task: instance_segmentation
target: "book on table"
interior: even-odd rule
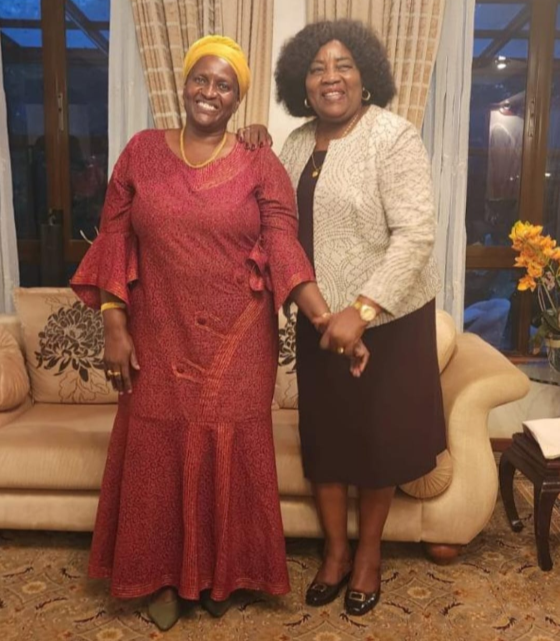
[[[540,448],[545,459],[554,459],[560,457],[560,418],[545,418],[526,421],[523,422],[524,430],[527,433],[536,441]]]

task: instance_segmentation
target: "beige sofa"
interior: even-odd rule
[[[101,368],[102,331],[99,314],[84,307],[68,289],[23,289],[16,291],[17,316],[0,316],[0,528],[89,531],[93,528],[99,490],[117,397],[107,388]],[[450,558],[484,528],[494,509],[498,488],[496,467],[487,431],[488,412],[494,407],[523,397],[530,387],[527,378],[502,355],[475,335],[456,333],[450,316],[438,311],[438,350],[448,435],[448,451],[441,456],[437,469],[425,477],[398,490],[383,535],[389,541],[424,541],[435,558]],[[320,537],[320,529],[307,481],[303,478],[299,455],[297,391],[294,363],[294,326],[282,316],[280,362],[273,408],[274,435],[284,529],[287,536]],[[351,508],[350,533],[356,534],[356,512]]]

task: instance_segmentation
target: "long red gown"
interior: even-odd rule
[[[289,591],[272,435],[271,407],[276,371],[277,347],[276,312],[296,284],[314,279],[313,271],[298,242],[293,189],[280,162],[268,147],[251,153],[237,144],[228,156],[202,169],[190,169],[169,149],[162,131],[151,130],[135,135],[121,155],[109,184],[99,233],[70,284],[87,305],[99,307],[99,288],[111,292],[129,304],[129,326],[141,368],[133,379],[133,394],[121,396],[108,452],[88,571],[93,578],[111,578],[111,594],[124,599],[149,594],[164,586],[176,586],[182,598],[197,599],[202,589],[212,588],[212,598],[222,600],[237,588],[255,589],[278,595]]]

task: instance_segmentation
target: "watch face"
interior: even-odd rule
[[[375,310],[373,307],[366,305],[362,305],[360,312],[360,314],[363,320],[367,322],[370,322],[375,318],[376,314]]]

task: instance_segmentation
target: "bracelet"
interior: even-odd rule
[[[123,302],[110,301],[112,302],[106,302],[102,304],[101,303],[100,311],[103,312],[112,309],[119,309],[126,310],[126,304]]]

